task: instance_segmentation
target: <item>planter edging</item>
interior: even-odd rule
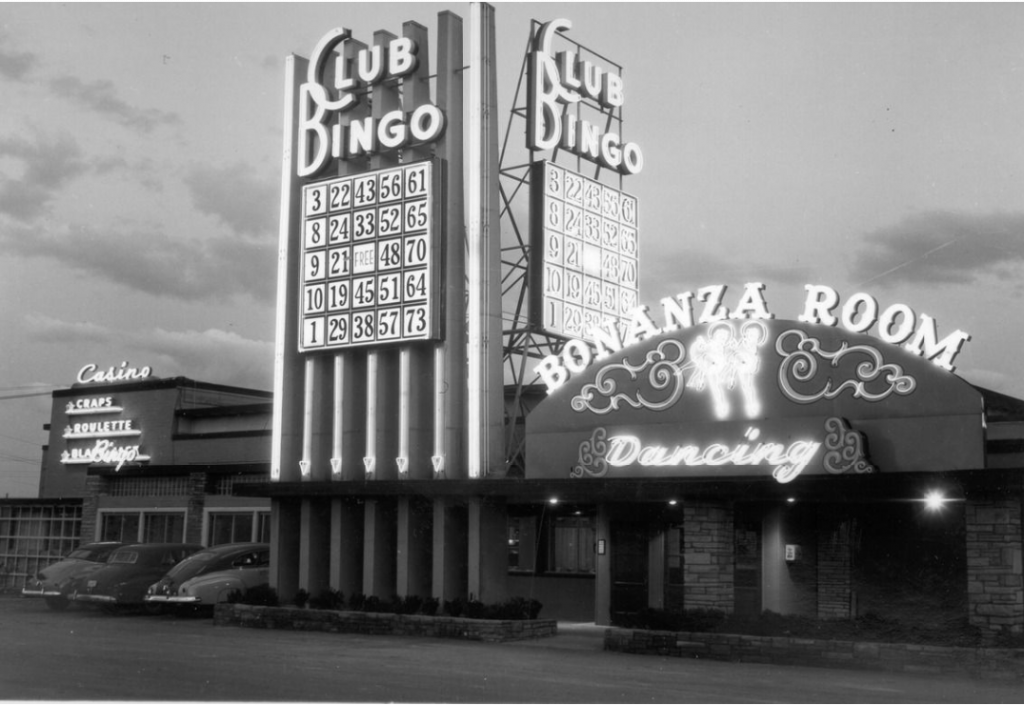
[[[217,604],[214,613],[214,626],[236,626],[248,628],[281,629],[378,635],[419,636],[493,642],[501,642],[550,637],[557,635],[557,621],[552,619],[520,620],[489,620],[422,615],[405,615],[356,611],[324,610],[294,607],[270,607],[235,604]]]

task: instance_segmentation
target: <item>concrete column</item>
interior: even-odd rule
[[[363,568],[364,526],[363,505],[351,500],[334,499],[331,503],[330,554],[329,582],[330,587],[341,591],[347,600],[352,594],[363,592]]]
[[[732,502],[695,501],[684,503],[684,604],[686,609],[718,609],[731,613],[734,609],[734,516]]]
[[[971,624],[981,628],[987,642],[991,643],[999,633],[1019,635],[1024,631],[1024,582],[1022,578],[1022,510],[1020,497],[1007,497],[998,499],[968,499],[965,508],[967,564],[967,584],[969,619]]]
[[[649,542],[648,563],[648,606],[655,609],[665,609],[665,532],[663,530],[651,537]]]
[[[270,584],[277,592],[282,604],[290,601],[298,589],[301,524],[301,502],[294,500],[284,500],[272,499],[271,528],[271,561]]]
[[[327,500],[301,499],[299,562],[299,588],[305,589],[311,596],[316,596],[329,586],[329,576],[331,537],[331,508]]]
[[[449,499],[436,499],[433,503],[432,548],[432,588],[431,595],[444,601],[467,596],[466,590],[468,570],[468,524],[466,507]]]
[[[432,562],[431,558],[433,513],[432,506],[408,497],[403,497],[398,500],[397,533],[397,567],[396,572],[397,592],[399,596],[417,595],[425,598],[431,596]]]
[[[367,499],[364,507],[363,595],[376,596],[384,600],[390,599],[396,592],[396,506],[394,500]]]
[[[595,522],[595,540],[597,544],[597,552],[595,556],[595,623],[601,625],[610,625],[611,566],[610,555],[608,548],[611,544],[610,529],[610,520],[607,506],[598,504]],[[600,548],[604,547],[603,554]]]
[[[504,499],[495,499],[475,497],[469,499],[468,570],[468,590],[470,595],[487,604],[499,602],[507,599],[508,548],[507,539],[507,507]]]

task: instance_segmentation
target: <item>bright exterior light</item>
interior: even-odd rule
[[[671,506],[676,506],[678,502],[674,499],[672,499],[667,503]]]
[[[931,511],[937,511],[941,509],[947,501],[945,495],[940,491],[934,490],[926,493],[924,500],[926,508]]]
[[[795,497],[788,497],[786,501],[788,502],[786,503],[795,503],[796,500]]]
[[[549,503],[552,505],[556,505],[558,503],[558,499],[553,497],[549,499]]]

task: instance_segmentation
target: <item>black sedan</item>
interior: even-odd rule
[[[125,544],[115,542],[101,542],[82,545],[60,561],[50,565],[40,571],[28,581],[22,591],[24,597],[43,598],[51,609],[61,610],[67,607],[68,603],[67,595],[75,579],[96,571],[102,568],[114,552]]]
[[[196,544],[155,543],[130,545],[118,549],[109,559],[106,566],[88,575],[76,579],[70,590],[69,599],[77,603],[90,603],[113,607],[132,605],[142,605],[148,587],[158,580],[183,559],[204,547]]]

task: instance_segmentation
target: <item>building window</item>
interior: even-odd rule
[[[42,568],[65,556],[78,546],[82,511],[81,506],[52,505],[12,505],[0,507],[0,590],[24,587],[26,579]]]
[[[144,543],[175,543],[184,541],[185,513],[162,513],[158,514],[145,514],[145,526]]]
[[[267,543],[270,537],[270,512],[264,511],[245,511],[243,512],[211,512],[208,519],[207,542],[210,546],[228,543],[256,541]]]
[[[146,497],[159,496],[188,496],[190,492],[190,478],[186,476],[177,476],[175,477],[119,477],[109,479],[104,493],[110,496]]]
[[[558,573],[594,573],[594,545],[595,533],[592,517],[584,516],[555,517],[551,534],[549,563],[550,571]]]
[[[100,540],[105,541],[116,541],[126,543],[138,542],[140,513],[118,513],[116,514],[104,514],[103,516]]]
[[[185,529],[185,512],[102,512],[100,541],[119,541],[125,543],[179,543],[184,541]]]

